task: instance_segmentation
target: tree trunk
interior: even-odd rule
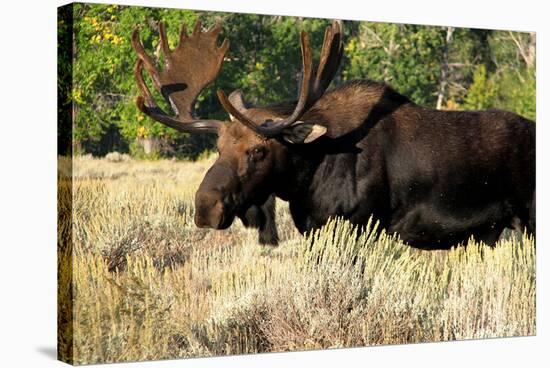
[[[452,41],[452,36],[454,31],[454,27],[447,27],[446,35],[441,64],[441,74],[439,86],[438,90],[436,107],[439,111],[442,108],[445,97],[449,76],[449,61],[448,59],[449,47]]]
[[[527,40],[525,41],[521,34],[518,34],[517,37],[513,34],[516,32],[509,31],[509,35],[512,40],[515,44],[517,48],[520,55],[529,69],[533,68],[535,66],[536,56],[536,35],[534,32],[527,34]]]
[[[532,68],[535,66],[536,60],[536,34],[533,32],[529,34],[528,45],[526,55],[526,63],[528,67],[528,68]]]
[[[160,144],[159,138],[155,137],[148,137],[146,138],[138,138],[139,143],[143,148],[145,154],[149,155],[155,152],[158,152]]]

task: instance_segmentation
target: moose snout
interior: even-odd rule
[[[222,162],[217,162],[207,172],[195,196],[195,224],[199,227],[203,228],[224,229],[230,226],[233,220],[232,210],[226,206],[231,206],[226,200],[234,187],[237,179],[229,164]]]
[[[200,192],[196,194],[195,203],[195,215],[194,220],[197,227],[204,228],[220,229],[224,219],[224,208],[221,196],[214,192]]]

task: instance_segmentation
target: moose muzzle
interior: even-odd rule
[[[195,223],[198,227],[207,228],[219,229],[222,224],[224,216],[224,208],[222,200],[216,193],[208,192],[200,192],[196,194],[195,205]]]
[[[195,224],[199,227],[203,228],[224,229],[230,226],[233,220],[233,215],[229,213],[228,205],[225,200],[231,192],[237,179],[232,169],[223,163],[215,163],[209,170],[205,176],[195,196]]]

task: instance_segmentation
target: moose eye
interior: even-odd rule
[[[254,147],[249,151],[249,155],[255,160],[259,160],[263,158],[265,154],[265,151],[263,147]]]

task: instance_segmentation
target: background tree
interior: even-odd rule
[[[72,90],[63,92],[74,111],[74,147],[77,152],[102,155],[114,150],[131,153],[135,156],[155,157],[165,155],[193,158],[214,146],[214,137],[201,134],[190,135],[178,133],[144,116],[135,106],[136,88],[132,72],[136,57],[130,45],[130,35],[136,26],[140,27],[142,42],[159,59],[158,21],[166,22],[170,46],[176,46],[181,22],[190,29],[199,18],[207,28],[218,20],[224,22],[220,40],[227,36],[232,42],[219,78],[197,101],[196,110],[201,117],[227,118],[214,93],[219,87],[227,91],[241,88],[252,103],[266,104],[295,99],[298,91],[301,71],[299,33],[303,28],[310,34],[312,45],[320,45],[330,20],[305,18],[226,13],[96,4],[74,4]],[[345,22],[345,54],[340,72],[335,79],[335,84],[355,79],[369,79],[383,81],[419,104],[446,109],[462,109],[501,108],[535,119],[535,57],[536,39],[534,34],[444,27],[364,22]],[[144,142],[154,143],[154,152],[145,155]],[[70,38],[60,38],[60,47],[65,47]],[[59,24],[60,32],[67,25]],[[321,47],[313,47],[317,54]],[[62,62],[61,71],[68,61]],[[159,103],[164,100],[157,95]]]

